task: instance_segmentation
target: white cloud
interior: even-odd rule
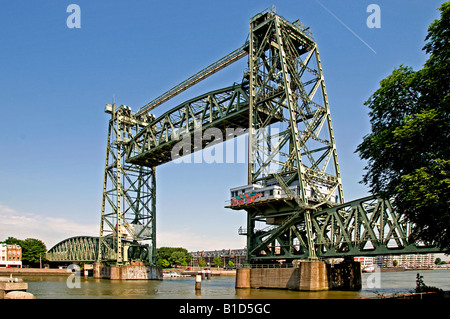
[[[37,215],[39,214],[18,211],[10,207],[0,204],[0,240],[4,240],[11,236],[19,239],[34,238],[41,240],[45,243],[48,249],[63,240],[70,237],[83,235],[90,236],[99,236],[99,226],[90,224],[81,224],[65,218],[59,218]]]

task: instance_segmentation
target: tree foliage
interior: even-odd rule
[[[450,129],[450,2],[446,2],[440,7],[441,17],[430,25],[423,50],[430,55],[423,68],[417,71],[402,65],[380,82],[380,88],[364,103],[368,107],[372,132],[366,136],[356,150],[362,159],[367,160],[366,172],[362,181],[370,187],[372,193],[386,197],[393,197],[398,210],[404,213],[415,226],[413,239],[436,244],[446,251],[450,250],[450,216],[449,212],[450,196],[450,149],[449,145]]]
[[[438,297],[444,297],[444,293],[443,290],[437,287],[432,286],[428,286],[424,283],[423,278],[419,273],[417,273],[416,278],[416,287],[414,291],[416,293],[423,293],[428,292],[436,293]]]
[[[157,264],[163,268],[167,268],[170,266],[178,266],[176,265],[186,266],[189,261],[191,260],[191,256],[185,248],[163,247],[157,249]]]
[[[157,265],[162,268],[166,268],[170,267],[170,264],[168,260],[164,259],[158,259],[157,261]]]
[[[46,261],[46,252],[47,250],[45,245],[42,241],[37,239],[29,238],[22,240],[13,237],[9,237],[5,241],[6,244],[13,244],[20,245],[22,249],[22,262],[24,265],[28,265],[32,267],[36,267],[40,265],[40,261]]]
[[[222,257],[218,256],[216,257],[214,257],[213,262],[214,266],[218,268],[222,265],[223,261],[222,262]]]
[[[207,263],[205,259],[203,258],[199,258],[198,263],[199,266],[201,267],[205,267]]]

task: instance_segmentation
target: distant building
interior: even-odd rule
[[[381,256],[377,259],[380,266],[385,266],[390,267],[394,266],[395,260],[397,266],[411,268],[427,268],[435,266],[435,256],[432,252],[431,254],[415,254],[395,255],[391,255]]]
[[[360,262],[361,266],[361,269],[368,268],[366,267],[371,267],[375,265],[375,258],[373,257],[354,257],[354,261],[356,262]]]
[[[213,261],[215,257],[222,257],[222,267],[227,267],[229,261],[232,261],[236,267],[239,267],[246,263],[246,259],[247,251],[246,249],[221,249],[223,250],[206,251],[188,252],[191,256],[191,260],[190,265],[195,267],[199,266],[198,263],[199,259],[205,259],[207,267],[214,267]]]
[[[11,267],[22,268],[22,250],[20,246],[18,245],[12,244],[14,245],[9,245],[4,243],[0,243],[0,267],[5,267],[9,268]]]

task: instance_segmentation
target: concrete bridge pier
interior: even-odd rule
[[[318,261],[304,261],[300,263],[299,284],[299,291],[312,291],[329,290],[329,283],[327,273],[327,268],[325,262],[316,260]]]
[[[123,280],[162,280],[163,278],[162,271],[160,267],[154,266],[149,266],[142,262],[134,262],[129,265],[115,266],[111,266],[100,263],[94,263],[94,278],[100,279]]]
[[[337,264],[333,265],[327,265],[329,277],[329,281],[330,289],[343,290],[349,290],[353,291],[357,290],[361,290],[362,286],[361,273],[361,267],[360,262],[345,260],[344,262]]]
[[[322,261],[312,261],[301,261],[298,267],[288,268],[243,268],[237,269],[235,287],[240,289],[245,288],[269,288],[286,289],[304,291],[317,291],[334,289],[335,290],[361,290],[361,268],[359,262],[345,262],[331,266]]]
[[[250,281],[250,273],[251,269],[249,268],[238,268],[236,271],[236,279],[235,288],[251,288]]]

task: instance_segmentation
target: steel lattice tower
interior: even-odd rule
[[[97,262],[112,261],[119,265],[134,259],[146,260],[154,264],[156,256],[156,238],[155,234],[156,218],[156,204],[155,199],[156,191],[155,168],[125,163],[125,152],[128,144],[137,133],[147,126],[151,119],[148,114],[134,115],[129,107],[125,106],[116,107],[115,105],[107,104],[106,112],[112,114],[109,123],[104,177],[98,258]]]
[[[282,199],[274,197],[268,201],[230,207],[247,211],[247,229],[239,232],[247,237],[248,261],[253,262],[283,259],[316,258],[312,213],[343,203],[344,199],[336,149],[324,79],[317,45],[307,30],[298,22],[291,23],[271,11],[267,11],[253,17],[250,22],[249,42],[211,65],[144,106],[134,115],[128,107],[107,105],[107,111],[112,117],[109,124],[102,207],[102,214],[99,247],[99,261],[106,260],[101,251],[115,251],[115,259],[119,265],[129,259],[130,247],[143,249],[137,242],[150,239],[149,260],[155,262],[156,236],[155,186],[156,166],[171,161],[173,148],[186,133],[195,137],[195,133],[214,127],[226,134],[228,128],[242,128],[242,132],[248,132],[248,184],[259,188],[277,185],[286,195]],[[149,111],[212,74],[248,55],[248,69],[242,83],[207,93],[183,103],[155,119]],[[191,153],[214,144],[207,141],[200,141],[199,148],[194,140],[185,146]]]
[[[249,260],[264,258],[284,258],[307,257],[312,259],[316,258],[311,220],[311,213],[343,202],[343,192],[329,106],[318,48],[307,29],[298,21],[291,23],[270,11],[255,16],[250,22],[249,61],[249,96],[250,100],[249,121],[249,157],[248,184],[259,184],[265,186],[278,183],[290,200],[272,201],[265,205],[257,204],[245,206],[248,214],[246,234]],[[271,225],[262,229],[254,228],[257,222]]]

